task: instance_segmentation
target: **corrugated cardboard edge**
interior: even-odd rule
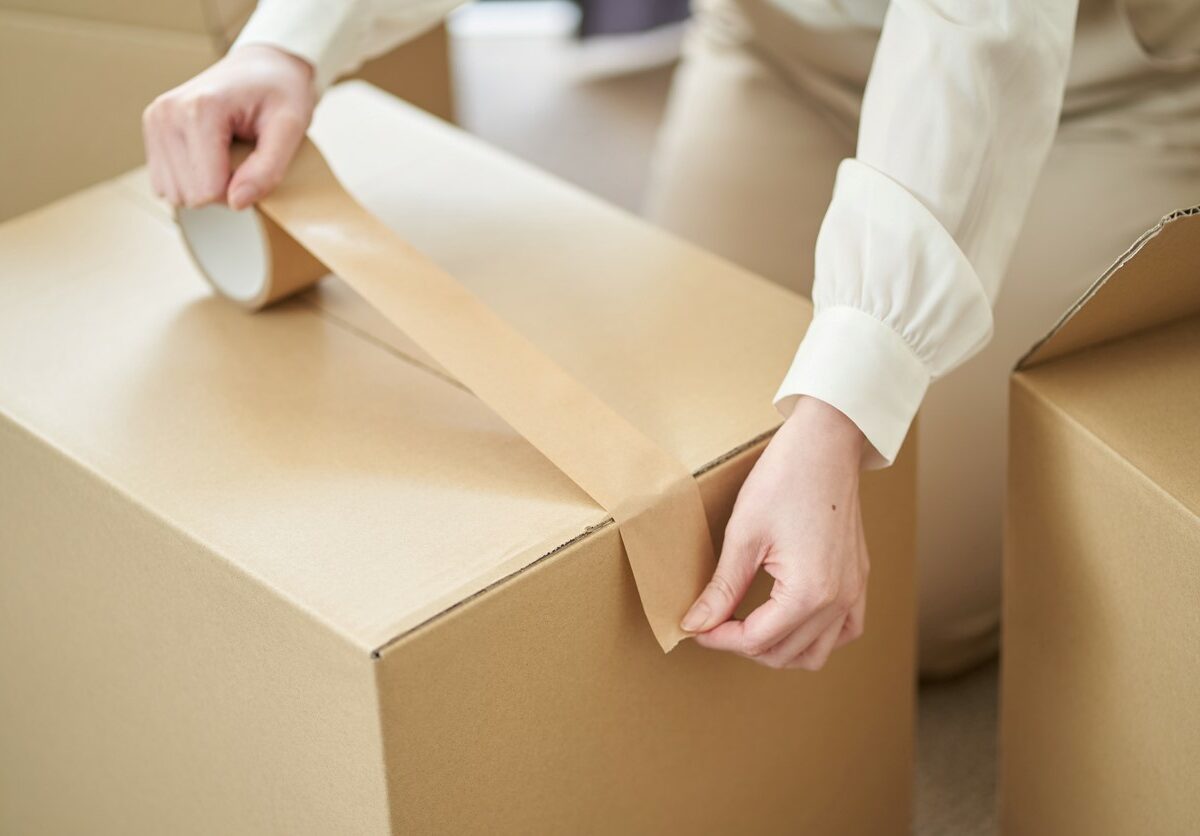
[[[587,527],[576,535],[510,573],[490,583],[420,622],[399,630],[371,652],[371,658],[379,659],[389,648],[413,634],[430,626],[496,589],[513,581],[523,574],[537,568],[540,564],[581,543],[591,536],[613,524],[615,520],[610,516],[598,524]],[[698,481],[706,474],[746,454],[759,455],[776,431],[771,430],[744,443],[704,465],[692,474]]]
[[[1046,336],[1033,345],[1018,362],[1015,368],[1019,371],[1100,343],[1122,338],[1174,320],[1200,313],[1200,247],[1196,250],[1198,264],[1194,278],[1197,291],[1194,299],[1179,300],[1180,304],[1167,316],[1159,316],[1155,312],[1141,311],[1146,315],[1140,318],[1124,311],[1126,321],[1114,318],[1110,312],[1097,312],[1095,305],[1088,307],[1102,290],[1114,285],[1116,281],[1137,280],[1137,276],[1117,278],[1118,274],[1154,247],[1167,245],[1162,235],[1172,225],[1189,218],[1196,218],[1191,224],[1200,224],[1200,205],[1168,213],[1153,227],[1142,234],[1084,293],[1065,313]],[[1099,336],[1072,344],[1066,340],[1074,326],[1078,326],[1082,320],[1081,314],[1086,308],[1092,312],[1095,321],[1085,323],[1099,330]],[[1162,302],[1161,297],[1152,291],[1153,285],[1148,283],[1144,299]]]

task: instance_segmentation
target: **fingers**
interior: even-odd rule
[[[230,177],[230,144],[232,133],[230,113],[213,104],[196,106],[192,117],[185,123],[181,146],[182,158],[179,163],[184,173],[180,175],[182,196],[185,204],[193,208],[222,200]]]
[[[843,614],[827,627],[810,646],[791,661],[786,666],[817,672],[824,666],[833,650],[842,632],[847,616]]]
[[[255,149],[238,168],[228,185],[227,200],[233,209],[243,209],[270,193],[281,181],[304,136],[308,120],[286,109],[274,109],[261,117]]]
[[[143,116],[143,136],[152,188],[156,194],[174,206],[179,204],[180,200],[178,187],[171,172],[170,156],[165,143],[168,134],[162,123],[162,115],[156,102],[145,109]]]
[[[761,563],[761,548],[756,542],[727,534],[714,576],[681,621],[681,626],[684,631],[692,633],[702,633],[728,621],[745,595]]]
[[[834,649],[838,649],[861,637],[865,630],[865,615],[867,596],[867,592],[865,588],[863,593],[848,614],[840,635],[834,645]]]
[[[221,97],[209,94],[173,91],[157,99],[146,110],[143,116],[143,131],[152,185],[157,193],[173,205],[200,206],[222,199],[229,176],[229,142],[232,118],[231,112]]]
[[[697,639],[705,647],[732,651],[751,658],[763,656],[790,635],[797,632],[807,634],[809,644],[837,613],[831,612],[832,601],[814,596],[806,602],[781,596],[778,582],[772,590],[771,597],[747,616],[744,621],[726,621]]]
[[[824,606],[812,613],[798,615],[788,612],[787,608],[772,599],[762,605],[743,621],[728,621],[707,633],[696,636],[697,643],[707,648],[730,651],[771,667],[784,667],[812,644],[836,621],[840,621],[845,616],[833,606]]]
[[[239,208],[263,196],[279,182],[305,131],[316,101],[312,67],[307,62],[273,47],[252,44],[231,50],[225,57],[192,79],[158,97],[143,113],[143,129],[150,179],[155,192],[174,205],[200,206],[236,195]],[[230,142],[234,135],[257,141],[258,150],[247,159],[245,169],[231,179]]]
[[[764,665],[775,668],[800,668],[814,671],[823,668],[833,650],[862,636],[865,618],[867,562],[863,551],[861,583],[850,583],[840,587],[831,584],[808,582],[805,593],[797,594],[790,592],[783,580],[777,580],[770,599],[755,610],[744,621],[728,620],[695,637],[698,644],[709,649],[731,651]]]
[[[828,661],[833,651],[840,648],[862,636],[865,620],[866,592],[865,587],[857,602],[845,613],[834,612],[834,617],[827,622],[814,640],[811,630],[801,629],[788,636],[778,645],[754,660],[771,667],[801,669],[815,672],[821,670]]]

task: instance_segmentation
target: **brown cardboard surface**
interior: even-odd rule
[[[1005,554],[1005,597],[1001,719],[1001,820],[1003,833],[1019,834],[1195,833],[1200,826],[1195,766],[1200,760],[1200,731],[1195,710],[1200,671],[1194,643],[1200,629],[1200,379],[1200,218],[1190,211],[1171,216],[1139,241],[1014,375],[1011,392],[1009,486]]]
[[[391,93],[444,120],[455,122],[455,99],[449,63],[449,36],[445,24],[436,27],[395,49],[364,64],[353,76]]]
[[[0,736],[3,746],[0,831],[149,833],[516,832],[569,821],[577,832],[653,833],[681,820],[698,833],[728,833],[735,816],[756,832],[901,833],[909,826],[913,676],[912,454],[864,483],[864,507],[874,569],[866,638],[840,652],[823,674],[776,673],[689,646],[664,658],[646,629],[615,529],[592,501],[469,393],[406,356],[394,333],[346,302],[336,283],[253,317],[213,298],[187,259],[175,229],[138,172],[0,226],[0,614]],[[318,116],[316,137],[352,192],[632,423],[696,472],[712,525],[720,531],[742,478],[777,422],[769,397],[809,314],[808,304],[361,86],[334,91]]]
[[[1122,456],[1064,414],[1032,386],[1014,385],[1011,415],[1012,466],[1005,571],[1004,651],[1002,672],[1000,804],[1002,831],[1007,834],[1190,834],[1200,828],[1200,806],[1196,791],[1196,765],[1200,756],[1200,726],[1196,721],[1196,694],[1200,684],[1195,642],[1200,630],[1200,519]],[[1178,457],[1195,467],[1194,446],[1177,448]]]
[[[0,191],[0,219],[8,218],[100,179],[111,176],[142,163],[141,112],[154,97],[209,65],[218,55],[207,35],[178,31],[160,31],[62,17],[0,10],[0,111],[5,114],[5,129],[0,136],[0,157],[4,162],[4,187]]]
[[[0,0],[0,10],[21,11],[94,22],[106,22],[131,26],[187,32],[204,35],[227,45],[253,9],[254,0]]]
[[[863,499],[873,566],[865,636],[837,653],[817,677],[773,672],[734,657],[707,652],[687,641],[666,657],[638,622],[640,606],[612,526],[521,574],[521,584],[494,589],[383,649],[378,674],[394,832],[642,834],[828,834],[872,836],[910,832],[916,566],[907,555],[915,538],[913,496],[915,457],[908,447],[892,468],[864,476]],[[700,476],[710,519],[722,530],[740,483],[757,456],[758,448]],[[760,601],[767,588],[761,581],[751,595]]]
[[[1022,381],[1059,410],[1082,431],[1091,434],[1192,514],[1200,514],[1200,316],[1191,316],[1115,342],[1108,342],[1037,369],[1037,373],[1020,376]]]
[[[7,834],[126,836],[133,834],[362,834],[387,832],[386,788],[372,669],[362,652],[172,524],[131,500],[128,494],[14,421],[6,404],[0,415],[0,683],[0,832]]]

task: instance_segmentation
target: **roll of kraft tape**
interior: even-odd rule
[[[177,218],[189,248],[202,273],[220,294],[254,311],[303,290],[330,272],[336,274],[559,468],[613,517],[619,528],[647,619],[662,648],[668,651],[687,635],[678,623],[715,568],[712,543],[699,488],[691,472],[532,345],[450,275],[410,247],[344,190],[315,146],[305,140],[283,183],[254,209],[237,213],[223,206],[179,210]]]

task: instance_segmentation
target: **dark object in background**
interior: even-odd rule
[[[635,33],[684,20],[689,15],[689,0],[574,0],[581,10],[580,36],[585,38],[591,36]]]

